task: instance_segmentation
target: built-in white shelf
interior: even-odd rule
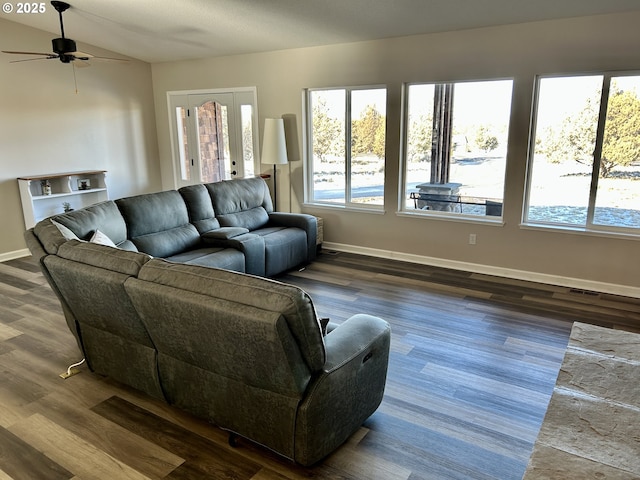
[[[69,203],[71,209],[79,209],[109,199],[106,178],[106,170],[92,170],[40,175],[18,178],[19,187],[23,210],[25,225],[27,229],[32,227],[39,221],[50,216],[64,212],[64,203]]]

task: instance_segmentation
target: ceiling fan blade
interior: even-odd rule
[[[91,54],[79,51],[75,51],[73,52],[69,52],[68,54],[73,56],[77,58],[75,59],[89,59],[95,57]]]
[[[88,60],[80,59],[76,58],[76,59],[73,63],[74,67],[82,68],[86,68],[91,66],[91,64]]]
[[[58,56],[52,53],[28,52],[18,51],[4,51],[3,49],[2,53],[12,54],[29,55],[49,56],[53,56],[55,57]]]
[[[11,61],[8,63],[17,63],[33,61],[42,60],[56,59],[59,57],[56,55],[49,55],[45,57],[45,56],[37,58],[33,58],[18,60]]]
[[[84,52],[78,51],[74,51],[67,54],[73,56],[77,60],[90,60],[111,61],[125,63],[130,60],[125,59],[109,57],[95,56],[91,54]]]
[[[90,58],[93,60],[105,61],[108,62],[114,62],[127,63],[130,61],[127,59],[109,57],[93,56]]]

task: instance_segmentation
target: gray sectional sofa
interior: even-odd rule
[[[245,186],[257,194],[254,200],[217,201],[215,184],[117,200],[56,217],[69,231],[46,220],[24,234],[29,247],[61,303],[67,324],[92,371],[112,378],[201,417],[232,433],[245,437],[305,466],[316,463],[342,444],[379,407],[385,387],[390,343],[390,326],[380,318],[359,313],[337,325],[319,320],[310,297],[302,289],[276,281],[231,270],[256,269],[268,274],[311,259],[312,217],[271,213],[265,203],[255,206],[260,183],[230,183],[222,188],[237,191]],[[97,226],[114,246],[85,241],[95,236]],[[285,259],[278,258],[280,244],[284,244]],[[297,242],[304,239],[305,250]]]
[[[120,248],[147,253],[152,256],[177,262],[222,268],[264,276],[273,276],[295,267],[313,261],[316,254],[317,220],[314,216],[302,214],[274,212],[267,184],[261,177],[249,178],[184,187],[180,189],[141,195],[103,202],[83,209],[54,216],[37,223],[32,231],[47,252],[54,253],[59,245],[70,239],[91,240],[97,230]],[[60,231],[60,226],[68,228],[66,234]]]

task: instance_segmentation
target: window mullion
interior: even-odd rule
[[[345,163],[345,204],[351,204],[351,163],[352,135],[351,100],[351,89],[347,89],[345,92]]]
[[[598,184],[603,144],[604,140],[604,132],[606,124],[606,120],[611,78],[611,74],[604,75],[600,102],[600,106],[596,134],[596,139],[594,148],[592,170],[589,197],[586,224],[592,227],[595,210],[596,198]]]

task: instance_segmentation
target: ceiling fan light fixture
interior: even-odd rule
[[[52,47],[54,52],[58,54],[67,54],[73,52],[77,50],[75,41],[71,39],[62,37],[64,38],[56,38],[52,39]]]

